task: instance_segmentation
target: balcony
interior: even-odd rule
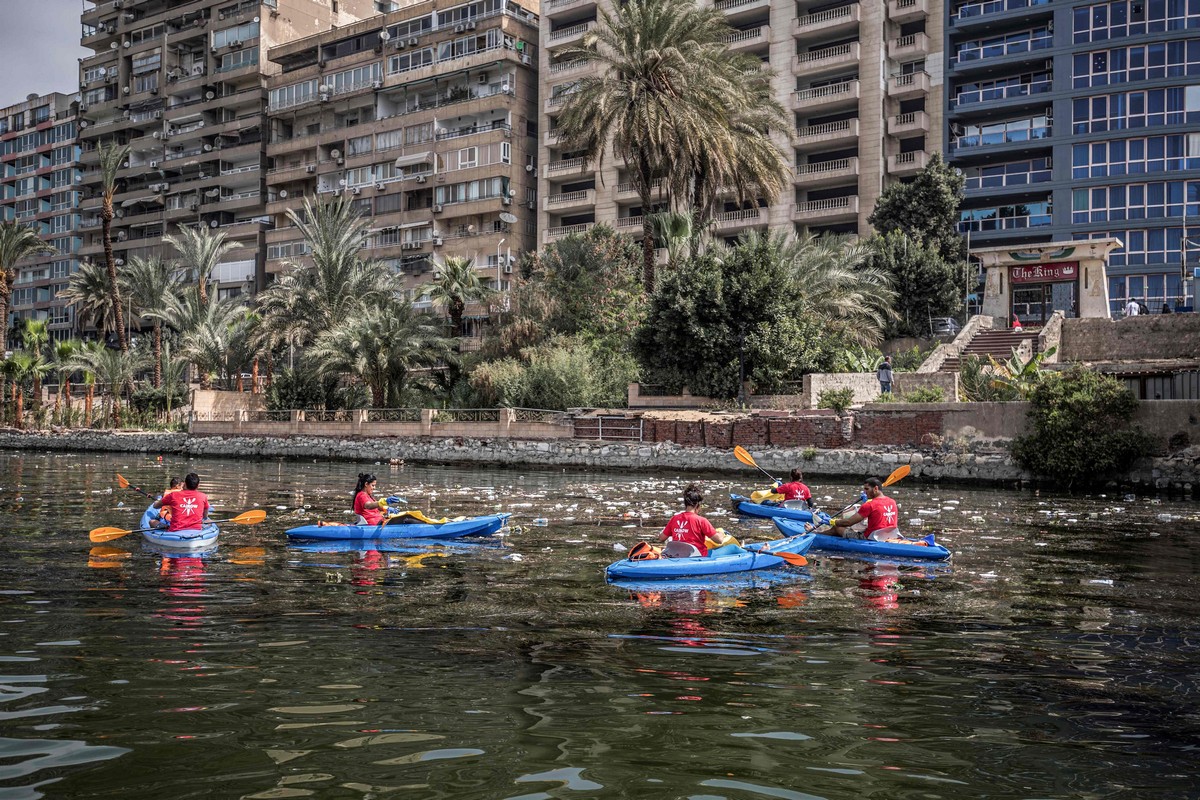
[[[793,38],[802,39],[821,37],[827,40],[839,38],[857,29],[861,18],[860,5],[857,3],[793,18],[792,32]]]
[[[617,184],[617,191],[616,195],[618,200],[640,199],[632,182],[622,182]],[[663,185],[661,181],[655,181],[651,187],[651,200],[664,200]]]
[[[726,38],[728,46],[731,51],[740,51],[752,48],[767,42],[766,31],[766,26],[762,26],[748,30],[743,30],[731,32]]]
[[[889,174],[896,176],[907,176],[912,175],[925,168],[928,163],[928,153],[924,151],[915,151],[888,156],[887,169]]]
[[[835,72],[848,67],[858,65],[860,58],[860,46],[858,42],[850,43],[801,53],[794,56],[792,65],[793,73],[807,77],[811,77],[830,72]]]
[[[950,102],[950,107],[956,109],[982,103],[994,104],[1033,96],[1051,91],[1053,84],[1052,80],[1041,80],[1029,83],[1013,84],[984,89],[959,92]]]
[[[928,133],[930,129],[930,123],[928,114],[922,111],[899,114],[889,117],[887,126],[888,134],[893,136],[912,135],[919,133]]]
[[[580,70],[587,66],[588,62],[582,59],[573,59],[575,60],[553,63],[547,69],[548,73],[556,78],[563,75],[567,75]]]
[[[617,231],[623,233],[633,233],[639,235],[643,232],[643,216],[640,215],[636,216],[618,217],[614,222],[614,226]]]
[[[596,193],[594,189],[589,189],[549,195],[543,197],[543,211],[560,214],[594,208],[596,201]]]
[[[915,58],[929,54],[929,39],[925,33],[917,33],[890,39],[887,48],[889,58],[900,60]]]
[[[852,221],[857,219],[859,207],[859,199],[857,196],[834,198],[802,202],[793,204],[793,222],[805,224],[818,222],[824,223]]]
[[[546,244],[557,241],[567,236],[575,234],[581,234],[594,227],[595,222],[570,225],[551,227],[545,229],[543,233],[543,243]]]
[[[972,47],[960,46],[949,62],[951,69],[965,70],[991,66],[999,60],[1004,63],[1025,61],[1035,57],[1041,57],[1039,51],[1053,47],[1053,35],[1047,32],[1042,32],[1020,39],[1015,39],[1001,43]]]
[[[1041,8],[1048,14],[1053,12],[1049,7],[1053,0],[985,0],[985,2],[979,2],[969,3],[959,6],[957,10],[950,15],[950,23],[957,27],[965,27],[969,25],[991,24],[997,16],[1010,12],[1024,12],[1018,16],[1024,16],[1036,9]]]
[[[713,222],[715,230],[720,234],[727,235],[748,228],[767,224],[767,210],[763,208],[753,208],[719,213],[714,215]]]
[[[827,148],[836,145],[853,143],[859,138],[859,119],[851,119],[817,125],[798,128],[792,144],[798,149]]]
[[[928,6],[929,0],[888,0],[888,18],[895,23],[905,23],[922,19],[928,15]]]
[[[594,8],[596,4],[595,0],[548,0],[548,2],[543,3],[541,7],[542,17],[551,18],[564,14],[569,11],[577,11]]]
[[[770,9],[771,4],[770,0],[716,0],[713,5],[715,9],[723,12],[727,19],[733,20]]]
[[[848,107],[857,105],[860,95],[860,83],[857,79],[834,84],[795,91],[793,95],[793,110],[798,112],[811,113],[826,113],[830,110],[842,106]]]
[[[794,169],[793,176],[793,184],[799,187],[808,188],[815,188],[846,183],[857,179],[858,171],[858,157],[853,157],[842,159],[797,165]]]
[[[548,34],[547,42],[549,48],[556,48],[578,43],[582,39],[583,35],[596,26],[595,21],[590,21],[554,30]]]
[[[555,96],[549,98],[545,101],[544,112],[548,115],[554,115],[559,113],[570,97],[575,92],[563,92]]]
[[[593,168],[588,165],[586,159],[582,157],[562,160],[551,162],[543,166],[543,177],[551,177],[563,175],[578,174],[589,174],[593,172]]]
[[[923,71],[890,76],[887,83],[887,93],[889,97],[897,99],[906,99],[928,94],[931,84],[929,74]]]

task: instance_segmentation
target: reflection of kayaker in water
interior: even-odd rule
[[[867,525],[860,538],[883,542],[897,542],[910,543],[900,533],[898,526],[898,509],[894,500],[884,495],[882,491],[882,482],[879,478],[871,477],[864,482],[863,490],[867,497],[866,501],[861,504],[856,512],[844,518],[831,520],[831,535],[847,537],[853,534],[848,528],[866,519]]]
[[[726,544],[730,540],[727,535],[716,530],[707,519],[698,513],[704,497],[698,486],[692,483],[684,491],[684,500],[685,510],[673,516],[662,531],[660,539],[666,542],[661,555],[666,558],[676,558],[700,556],[706,556],[708,552],[706,537],[719,546]]]

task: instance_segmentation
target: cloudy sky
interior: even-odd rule
[[[44,94],[55,91],[74,95],[78,90],[78,59],[91,53],[79,46],[82,0],[0,0],[0,12],[4,12],[0,26],[0,74],[3,78],[3,86],[0,92],[0,107],[20,102],[30,93]]]

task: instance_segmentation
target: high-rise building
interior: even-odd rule
[[[392,264],[404,277],[407,293],[418,309],[431,306],[428,294],[436,264],[453,255],[471,259],[484,282],[506,291],[517,254],[535,247],[537,72],[538,15],[512,0],[483,0],[454,4],[425,1],[386,14],[273,48],[268,55],[279,72],[270,79],[267,212],[275,226],[267,235],[267,266],[274,273],[306,255],[306,245],[286,213],[335,194],[348,195],[372,226],[366,247],[370,256]],[[468,307],[468,333],[477,333],[487,308]]]
[[[774,73],[775,94],[794,124],[778,144],[792,162],[791,188],[769,205],[763,200],[743,208],[731,196],[716,218],[714,232],[728,239],[749,228],[868,234],[867,220],[884,185],[914,175],[941,146],[942,7],[934,0],[891,0],[875,2],[823,2],[811,0],[716,0],[734,30],[729,35],[730,48],[758,56]],[[546,57],[542,70],[542,139],[539,151],[541,208],[539,215],[543,244],[603,222],[640,236],[643,209],[621,164],[608,157],[600,167],[565,148],[555,131],[556,119],[576,81],[594,67],[561,55],[598,24],[601,9],[611,14],[615,4],[607,0],[549,0],[542,5],[541,44]]]
[[[118,176],[112,232],[115,259],[162,254],[162,236],[183,225],[201,225],[221,230],[243,247],[228,254],[213,276],[220,295],[236,295],[262,286],[265,280],[265,142],[262,129],[266,99],[267,48],[378,12],[377,0],[159,0],[88,0],[82,15],[82,43],[96,54],[81,60],[80,138],[84,173],[82,205],[83,257],[103,260],[99,212],[101,187],[96,146],[111,141],[132,147]]]
[[[79,235],[77,231],[80,175],[78,164],[79,153],[76,138],[76,99],[65,94],[53,93],[42,96],[31,94],[22,102],[0,109],[0,219],[32,225],[55,252],[30,258],[17,265],[17,273],[9,308],[10,319],[4,321],[7,330],[19,320],[29,318],[48,321],[53,339],[69,338],[73,330],[73,316],[71,310],[55,300],[58,291],[65,287],[69,274],[78,268]]]
[[[949,160],[966,173],[966,200],[959,228],[970,235],[972,248],[1117,237],[1125,246],[1111,253],[1107,265],[1109,301],[1114,312],[1136,297],[1157,314],[1164,303],[1184,304],[1180,267],[1185,209],[1191,238],[1200,241],[1200,141],[1188,153],[1187,134],[1200,126],[1200,0],[1106,0],[1091,3],[1060,0],[947,1],[946,123]],[[1012,310],[1027,324],[1040,322],[1056,310],[1078,314],[1079,287],[1067,279],[1014,284]],[[1065,251],[1059,261],[1071,262],[1071,254]]]

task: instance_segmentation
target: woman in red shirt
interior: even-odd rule
[[[386,518],[387,510],[387,501],[383,500],[376,501],[373,496],[377,481],[376,475],[368,473],[359,473],[356,487],[354,491],[353,510],[360,518],[360,524],[372,526],[380,525]]]
[[[802,482],[803,478],[803,472],[798,468],[793,468],[790,473],[791,482],[786,483],[782,483],[776,487],[776,492],[783,494],[785,502],[796,500],[803,500],[810,509],[814,506],[811,500],[811,492],[807,486]]]
[[[683,495],[685,510],[673,516],[661,533],[660,539],[667,542],[661,554],[667,558],[704,556],[708,554],[706,539],[710,539],[720,545],[726,544],[727,535],[716,531],[708,520],[698,513],[704,498],[698,486],[693,484],[686,488]]]

